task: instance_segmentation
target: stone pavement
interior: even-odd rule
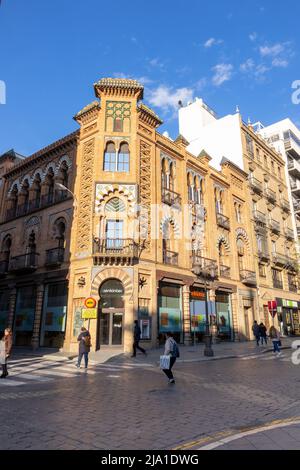
[[[204,357],[204,344],[193,346],[180,345],[180,357],[177,362],[189,362],[208,361],[235,358],[254,355],[262,353],[262,354],[273,351],[272,343],[269,339],[268,346],[256,346],[256,341],[244,342],[224,342],[213,344],[214,357]],[[75,353],[70,353],[41,348],[35,351],[29,349],[19,348],[13,349],[14,357],[33,356],[41,357],[46,360],[55,361],[64,361],[74,359],[78,355]],[[100,364],[108,362],[121,362],[126,361],[130,358],[130,354],[123,354],[122,349],[117,347],[115,348],[109,348],[103,347],[100,351],[90,353],[90,359],[92,364]],[[147,351],[147,357],[137,351],[137,357],[133,360],[147,362],[154,365],[159,364],[159,357],[163,354],[164,350],[163,346],[155,349],[147,349],[147,345],[143,344],[143,346]],[[300,339],[299,337],[286,337],[282,339],[282,349],[289,349],[293,341]]]
[[[288,361],[279,360],[271,354],[264,354],[269,360],[252,357],[249,361],[242,358],[215,361],[177,362],[174,368],[176,385],[168,385],[166,378],[157,366],[146,367],[140,362],[141,356],[119,366],[111,364],[116,358],[107,363],[107,367],[115,367],[120,370],[91,374],[79,374],[77,378],[68,377],[37,383],[31,381],[19,387],[8,387],[2,385],[0,391],[0,405],[5,411],[5,420],[0,423],[0,449],[97,449],[101,450],[154,449],[198,449],[222,439],[253,429],[260,429],[274,421],[299,420],[300,401],[299,396],[299,367]],[[300,427],[295,425],[294,435],[288,435],[289,427],[278,429],[282,436],[280,448],[299,448],[296,436]],[[241,444],[248,444],[249,436],[240,436],[248,439]],[[221,445],[234,445],[232,440]],[[292,351],[284,351],[288,356]],[[264,444],[266,449],[271,444]],[[132,363],[137,367],[131,368]]]

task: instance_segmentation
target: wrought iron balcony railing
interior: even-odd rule
[[[57,248],[46,250],[46,263],[45,261],[46,266],[54,266],[61,265],[64,261],[64,253],[65,251],[63,247],[57,247]]]
[[[180,194],[173,191],[167,188],[163,188],[162,191],[162,202],[170,206],[177,206],[181,205],[181,198]]]
[[[221,265],[220,266],[220,277],[227,278],[229,278],[230,280],[231,274],[231,268],[227,266]]]
[[[208,279],[216,279],[218,276],[218,265],[216,260],[212,260],[204,257],[199,253],[195,252],[194,251],[191,257],[192,271],[198,276]]]
[[[267,221],[266,215],[263,213],[257,210],[255,210],[253,211],[253,215],[255,222],[257,222],[266,225]]]
[[[103,264],[108,264],[115,265],[113,264],[129,265],[133,264],[138,258],[138,244],[132,239],[127,238],[125,239],[121,238],[109,239],[102,239],[95,237],[93,241],[93,252],[94,264],[100,265]]]
[[[176,266],[178,266],[178,253],[167,250],[164,250],[163,253],[163,263],[166,264]]]
[[[220,213],[218,213],[216,214],[217,222],[218,226],[227,229],[225,230],[230,230],[230,219],[226,216]]]
[[[270,230],[274,233],[280,233],[281,228],[280,227],[280,223],[277,221],[271,218],[269,220],[269,226]]]
[[[289,240],[294,240],[294,232],[291,228],[287,228],[287,226],[284,230],[285,237]]]
[[[39,254],[34,252],[30,253],[29,253],[14,257],[13,256],[10,260],[9,267],[9,271],[12,272],[21,272],[19,273],[27,272],[31,272],[36,270],[38,266],[38,258]]]
[[[297,284],[294,282],[290,282],[288,283],[289,289],[289,291],[292,292],[297,292],[298,290]]]
[[[254,192],[258,194],[262,194],[263,192],[263,184],[258,179],[251,175],[249,178],[249,183],[251,188]]]
[[[284,198],[282,198],[281,197],[280,202],[281,207],[284,211],[289,213],[290,211],[290,205],[289,201]]]
[[[276,193],[272,190],[270,188],[266,188],[265,193],[265,195],[268,201],[274,204],[275,202],[276,204],[277,196],[276,198]]]
[[[250,286],[256,286],[257,284],[257,282],[256,273],[252,271],[247,270],[243,270],[241,271],[240,272],[240,279],[243,284]]]

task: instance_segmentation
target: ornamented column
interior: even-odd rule
[[[44,284],[40,284],[37,286],[36,293],[35,315],[34,320],[33,331],[31,343],[34,350],[38,348],[39,346],[39,342],[40,330],[42,315],[43,298],[44,292]]]
[[[183,322],[184,340],[184,344],[189,345],[190,345],[192,341],[191,334],[191,325],[190,304],[190,290],[188,285],[184,285],[186,286],[183,286]]]
[[[15,285],[13,284],[9,285],[8,286],[9,290],[10,288],[9,305],[9,309],[7,326],[10,328],[13,328],[14,318],[15,309],[16,303],[17,290]]]

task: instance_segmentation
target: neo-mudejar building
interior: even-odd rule
[[[289,224],[289,206],[283,159],[236,115],[244,157],[248,163],[243,169],[238,161],[224,153],[216,166],[207,141],[197,139],[197,152],[193,149],[187,133],[173,140],[157,131],[162,121],[143,101],[143,86],[135,80],[106,78],[94,84],[97,100],[86,106],[75,117],[80,129],[27,158],[10,151],[0,157],[1,196],[0,331],[9,326],[13,327],[15,344],[21,346],[48,346],[73,351],[77,350],[77,336],[82,325],[88,326],[92,334],[94,351],[105,347],[120,347],[126,352],[131,351],[133,322],[137,318],[141,327],[143,341],[154,347],[168,330],[182,343],[189,344],[193,341],[201,341],[205,333],[205,317],[208,312],[211,334],[218,340],[234,341],[251,339],[253,320],[264,321],[269,327],[271,320],[267,307],[269,301],[278,299],[278,308],[291,305],[296,326],[299,305],[296,250]],[[254,156],[254,145],[263,147],[263,154],[276,163],[276,178],[281,180],[277,195],[254,176],[254,168],[265,182],[275,177],[271,167],[262,169],[263,156],[256,162]],[[86,300],[90,296],[96,300],[96,318],[89,320],[82,318]],[[278,211],[279,224],[264,210],[262,200],[267,208]],[[274,242],[288,249],[288,256],[274,251]],[[213,117],[213,112],[201,101],[202,111]],[[216,142],[220,137],[217,130],[211,137]]]

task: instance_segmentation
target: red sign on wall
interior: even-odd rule
[[[275,317],[277,313],[277,302],[275,301],[269,301],[268,304],[268,309],[270,313],[273,316],[271,317]]]

